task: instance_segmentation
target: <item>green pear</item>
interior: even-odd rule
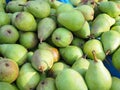
[[[70,0],[70,3],[74,6],[78,6],[79,4],[82,0]]]
[[[32,57],[34,52],[33,51],[29,51],[27,54],[27,61],[31,63]]]
[[[40,80],[40,74],[34,69],[33,68],[31,64],[29,63],[25,63],[25,65],[24,63],[20,69],[19,75],[16,81],[16,83],[19,89],[22,90],[28,90],[35,89]]]
[[[120,58],[119,60],[120,56],[119,54],[120,52],[120,48],[119,48],[113,53],[112,58],[112,62],[114,67],[119,71],[120,69]]]
[[[61,74],[58,74],[55,80],[55,85],[56,83],[57,90],[88,90],[87,86],[83,78],[78,72],[73,69],[64,69],[64,70],[59,73]]]
[[[28,52],[26,48],[23,46],[19,44],[1,44],[0,47],[0,55],[1,53],[4,57],[12,59],[13,61],[18,62],[16,63],[20,66],[21,65],[26,61],[27,57],[27,52]]]
[[[109,52],[107,53],[111,54],[119,47],[120,43],[120,33],[116,32],[118,31],[109,30],[111,31],[104,32],[101,36],[101,41],[103,45],[104,51],[105,53]]]
[[[58,22],[65,27],[71,31],[76,31],[80,30],[84,23],[85,23],[85,19],[83,15],[80,11],[76,10],[68,10],[70,11],[66,11],[59,14],[57,18]],[[74,14],[73,15],[73,13],[74,13]]]
[[[119,90],[120,88],[119,83],[120,85],[120,79],[117,77],[113,76],[112,79],[112,85],[110,89],[111,90]]]
[[[59,61],[59,62],[54,63],[52,67],[51,68],[48,73],[49,75],[50,76],[54,78],[56,78],[57,75],[62,71],[67,68],[69,68],[71,67],[67,64],[63,62]]]
[[[3,42],[4,44],[7,43],[12,43],[10,44],[15,43],[16,43],[19,38],[19,33],[17,29],[12,25],[3,25],[5,26],[1,26],[0,31],[0,41],[1,45]]]
[[[95,55],[96,55],[94,50],[93,52],[92,50],[93,56],[94,54],[94,59],[90,61],[89,67],[87,71],[86,70],[85,79],[86,83],[89,89],[90,90],[110,90],[112,83],[112,78],[110,73],[104,65],[102,61],[103,60],[98,59]],[[90,78],[93,77],[95,78]]]
[[[48,2],[52,8],[57,9],[62,3],[63,5],[63,2],[56,0],[48,0]]]
[[[21,32],[20,35],[19,39],[19,43],[24,46],[24,47],[28,49],[32,49],[36,47],[38,43],[38,38],[36,33],[34,32]]]
[[[102,46],[102,44],[99,40],[95,39],[90,39],[92,40],[88,40],[87,43],[86,41],[83,47],[83,51],[87,56],[88,58],[93,59],[94,59],[94,57],[92,53],[92,52],[94,49],[96,53],[96,57],[101,60],[104,60],[106,56]]]
[[[59,61],[60,55],[60,54],[57,48],[56,48],[52,46],[46,42],[41,42],[43,43],[39,43],[38,46],[39,49],[46,49],[52,52],[54,58],[54,62],[55,62]]]
[[[20,0],[26,2],[28,1],[26,0]],[[20,1],[18,0],[11,0],[14,1]]]
[[[0,82],[0,90],[16,90],[12,84],[5,82]]]
[[[57,15],[63,12],[73,10],[74,9],[72,5],[70,4],[65,3],[61,4],[61,5],[57,7],[56,11]]]
[[[91,27],[91,34],[95,37],[101,36],[100,35],[104,32],[109,31],[111,26],[115,23],[115,19],[106,14],[102,13],[104,14],[99,14],[93,21]]]
[[[53,65],[54,59],[52,52],[46,49],[37,49],[34,53],[32,57],[32,58],[31,62],[33,67],[38,71],[43,72],[50,69]]]
[[[53,8],[51,8],[49,17],[52,18],[57,24],[57,17],[56,16],[57,10]]]
[[[23,6],[18,5],[21,4],[25,4],[25,2],[20,0],[18,1],[19,0],[15,1],[9,1],[6,6],[6,11],[9,12],[13,13],[16,12],[23,11]]]
[[[73,32],[74,35],[80,38],[86,39],[87,38],[90,36],[90,27],[88,22],[86,21],[81,29],[77,31]]]
[[[74,35],[73,41],[72,39],[71,45],[73,45],[77,46],[81,48],[83,48],[83,46],[85,42],[85,40],[81,38],[75,37]]]
[[[13,23],[19,30],[24,31],[36,31],[37,25],[35,18],[34,19],[33,15],[28,12],[23,11],[21,12],[17,12],[13,14],[12,21]]]
[[[17,64],[17,63],[10,59],[6,58],[1,58],[0,63],[0,81],[3,82],[13,83],[17,78],[19,73],[19,68]]]
[[[73,63],[72,68],[73,69],[77,71],[84,77],[86,73],[86,72],[88,69],[90,62],[86,59],[81,57],[81,58],[78,59]]]
[[[58,28],[53,31],[52,36],[52,42],[58,47],[65,47],[71,44],[72,40],[73,40],[73,36],[72,31],[71,33],[68,29],[64,28],[60,27],[62,28]]]
[[[39,21],[38,24],[38,28],[37,33],[38,31],[38,37],[40,41],[41,42],[46,40],[52,33],[56,28],[56,23],[52,18],[46,17],[48,18],[45,18]]]
[[[0,12],[5,12],[5,10],[2,3],[0,3]]]
[[[55,81],[56,80],[50,77],[45,78],[44,80],[40,81],[37,87],[36,86],[36,90],[56,90]]]
[[[35,17],[38,18],[44,18],[48,16],[49,16],[50,12],[50,5],[46,2],[44,0],[40,0],[38,1],[34,0],[32,1],[27,1],[27,2],[24,7],[25,7],[25,9]],[[43,11],[43,9],[44,9],[44,10]]]
[[[71,65],[79,58],[83,56],[83,52],[81,48],[73,45],[71,45],[61,48],[59,48],[59,51],[61,56],[67,64]]]
[[[79,5],[81,6],[77,6],[76,9],[82,12],[82,13],[87,21],[93,20],[94,18],[94,10],[91,6],[87,5]]]
[[[4,25],[10,24],[10,19],[7,13],[3,12],[0,12],[0,27]]]
[[[116,31],[120,33],[120,26],[118,25],[114,25],[116,26],[111,27],[111,31],[112,30]]]
[[[114,1],[108,1],[104,2],[100,2],[98,6],[98,7],[102,12],[107,14],[111,16],[112,17],[116,17],[120,15],[120,9]]]
[[[6,5],[6,0],[0,0],[0,2],[3,6],[5,9]]]

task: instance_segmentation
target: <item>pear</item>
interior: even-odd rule
[[[54,63],[50,70],[48,72],[49,76],[54,77],[52,78],[56,78],[57,75],[62,71],[67,68],[70,68],[70,66],[64,62],[59,61],[59,62]]]
[[[108,1],[104,2],[100,2],[98,6],[98,7],[102,12],[107,14],[111,16],[112,17],[116,17],[120,15],[120,9],[114,1]]]
[[[56,90],[55,81],[56,80],[50,77],[45,78],[44,80],[40,81],[40,82],[36,88],[36,90]]]
[[[10,19],[7,13],[3,12],[0,12],[0,27],[4,25],[10,24]]]
[[[18,62],[16,63],[20,66],[21,65],[26,61],[27,57],[27,52],[28,52],[26,48],[23,46],[19,44],[1,44],[0,47],[0,55],[1,53],[4,57],[12,59],[13,61]]]
[[[0,0],[0,2],[3,6],[5,9],[6,4],[6,0]]]
[[[46,49],[39,49],[35,50],[34,54],[33,54],[31,62],[33,67],[38,71],[43,72],[50,69],[52,67],[54,60],[54,58],[52,52]]]
[[[0,12],[5,12],[5,10],[2,3],[0,3]]]
[[[74,6],[78,6],[79,4],[82,0],[70,0],[70,3]]]
[[[0,43],[5,43],[3,44],[8,43],[12,43],[10,44],[15,43],[16,43],[19,38],[19,33],[17,29],[12,25],[5,25],[1,27],[0,30]]]
[[[19,68],[17,64],[17,63],[10,59],[6,58],[1,58],[0,63],[0,81],[2,82],[6,82],[10,83],[14,82],[17,78],[19,73]]]
[[[25,63],[25,65],[24,63],[20,69],[20,72],[18,77],[16,81],[16,83],[19,89],[22,90],[28,90],[35,89],[35,88],[39,82],[40,80],[40,74],[34,69],[30,63]]]
[[[0,82],[0,90],[16,90],[12,84],[5,82]]]
[[[101,36],[101,41],[103,45],[104,51],[105,53],[109,52],[107,53],[111,54],[119,47],[120,43],[120,33],[116,32],[118,31],[109,30],[111,31],[104,32]],[[108,38],[109,38],[109,39],[108,40]]]
[[[88,22],[86,21],[81,29],[77,31],[73,32],[74,35],[80,38],[86,39],[87,38],[90,36],[90,27]]]
[[[73,63],[72,68],[73,69],[77,71],[84,77],[86,73],[86,72],[88,69],[90,62],[86,59],[82,57],[78,59]]]
[[[55,85],[56,83],[57,90],[88,90],[87,86],[83,78],[78,72],[73,69],[64,69],[64,70],[59,73],[61,74],[58,74],[55,80]]]
[[[74,35],[73,41],[72,39],[71,45],[74,45],[80,47],[82,49],[85,42],[85,40],[81,38],[75,37]]]
[[[73,36],[72,32],[65,28],[61,28],[63,27],[59,28],[58,28],[53,31],[52,36],[52,42],[58,47],[65,47],[71,44],[72,40],[73,40]]]
[[[115,19],[106,14],[99,14],[93,21],[91,27],[91,33],[94,37],[98,37],[99,36],[104,32],[109,31],[111,26],[115,23]]]
[[[76,9],[82,12],[82,13],[87,21],[93,20],[94,18],[94,10],[91,6],[87,5],[79,5],[81,6],[77,6]]]
[[[46,2],[44,0],[40,0],[38,1],[34,0],[32,1],[28,1],[25,5],[25,9],[35,17],[38,18],[44,18],[48,16],[49,16],[50,12],[50,5]],[[44,10],[43,11],[43,9],[44,9]]]
[[[24,31],[36,31],[37,24],[35,19],[32,14],[28,13],[30,12],[21,11],[23,12],[19,12],[13,14],[13,18],[14,19],[12,19],[14,24],[19,30]],[[14,15],[15,14],[15,17]]]
[[[76,10],[68,10],[70,11],[66,11],[59,14],[57,18],[58,22],[65,27],[71,31],[76,31],[80,30],[84,23],[85,23],[85,19],[83,15],[80,11]],[[74,13],[74,14],[73,15],[73,13]]]
[[[39,49],[46,49],[52,52],[54,58],[54,62],[55,62],[59,61],[60,55],[60,54],[57,48],[56,48],[52,46],[46,42],[41,42],[43,43],[39,43],[38,46]]]
[[[62,4],[64,3],[58,0],[48,0],[48,2],[52,8],[56,9]]]
[[[96,57],[101,60],[103,61],[104,60],[106,56],[102,46],[102,44],[99,40],[95,39],[90,39],[92,40],[88,40],[87,43],[86,41],[83,47],[83,51],[87,56],[88,58],[93,59],[94,59],[94,57],[92,53],[92,52],[94,49],[96,53]]]
[[[9,1],[6,6],[6,11],[9,12],[13,13],[16,12],[23,11],[23,6],[18,5],[21,4],[25,4],[25,2],[20,0],[18,1],[19,0],[15,1]]]
[[[57,19],[56,14],[57,10],[53,8],[51,8],[49,17],[52,18],[57,24]]]
[[[85,80],[89,89],[90,90],[110,90],[112,83],[112,78],[110,73],[104,65],[102,61],[103,60],[98,59],[95,55],[96,55],[94,50],[93,52],[92,50],[93,56],[94,54],[94,59],[90,61],[90,64],[88,70],[86,72],[85,76]],[[94,79],[92,78],[90,77],[94,77]]]
[[[83,56],[83,52],[81,48],[73,45],[71,45],[61,48],[59,48],[59,51],[61,56],[67,64],[72,65],[78,58]]]
[[[57,15],[63,12],[73,10],[74,9],[72,5],[67,3],[65,3],[61,4],[61,5],[57,7],[56,11]]]
[[[120,69],[120,58],[119,60],[120,56],[119,54],[120,52],[120,48],[119,48],[113,53],[112,58],[112,62],[114,67],[119,71]]]
[[[46,40],[52,33],[56,28],[56,23],[52,18],[46,17],[48,18],[45,18],[39,21],[38,24],[38,28],[37,33],[38,31],[38,37],[40,41],[41,42]]]
[[[33,51],[29,51],[27,54],[27,61],[31,63],[32,57],[34,52]]]
[[[28,49],[32,49],[36,47],[39,41],[38,40],[37,34],[34,32],[21,32],[20,35],[19,39],[19,43],[24,46],[24,47]]]
[[[112,85],[110,89],[111,90],[119,90],[120,88],[119,83],[120,85],[120,79],[117,77],[113,76],[112,79]]]
[[[120,33],[120,26],[118,25],[114,25],[116,26],[111,27],[111,31],[112,30],[116,31]]]

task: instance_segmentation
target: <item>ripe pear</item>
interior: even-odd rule
[[[32,49],[36,47],[39,41],[38,40],[37,34],[34,32],[21,32],[20,35],[19,39],[19,43],[24,46],[24,47],[28,49]]]
[[[57,48],[52,46],[46,42],[41,42],[43,43],[39,43],[38,46],[39,49],[46,49],[52,52],[54,58],[54,62],[57,62],[59,60],[60,56],[60,54]]]
[[[24,8],[35,17],[38,18],[44,18],[48,16],[49,16],[50,12],[50,6],[46,1],[42,0],[36,1],[38,0],[35,0],[31,1],[27,1],[27,2],[24,7]],[[43,11],[43,9],[44,9],[44,10]]]
[[[48,75],[54,78],[56,78],[57,75],[62,71],[67,68],[70,68],[70,66],[64,62],[59,61],[59,62],[54,63],[50,70],[48,71]]]
[[[94,54],[94,59],[90,61],[90,64],[88,70],[86,72],[85,76],[85,80],[89,89],[90,90],[110,90],[112,83],[112,78],[110,73],[104,65],[102,61],[103,60],[98,59],[95,55],[96,55],[94,50],[93,52],[92,50],[93,56]],[[94,79],[92,78],[90,77],[94,77]]]
[[[94,10],[91,6],[87,5],[80,5],[76,7],[77,10],[82,12],[82,13],[87,21],[93,20],[94,18]]]
[[[80,30],[83,25],[84,25],[85,21],[85,19],[83,15],[80,11],[73,9],[75,10],[71,10],[60,13],[57,18],[58,22],[65,27],[71,31],[76,31]],[[73,13],[74,13],[74,14],[73,15]]]
[[[19,68],[17,64],[17,63],[10,59],[6,58],[1,58],[0,63],[0,81],[2,82],[6,82],[10,83],[14,82],[17,78],[19,73]]]
[[[57,90],[88,90],[87,86],[83,78],[78,72],[73,69],[64,69],[64,70],[59,73],[61,74],[58,74],[55,80],[55,85],[56,83]]]
[[[4,25],[10,24],[10,19],[7,13],[3,12],[0,12],[0,27]]]
[[[19,75],[16,81],[16,83],[19,89],[22,90],[30,90],[35,89],[38,84],[40,80],[40,74],[34,69],[30,63],[25,63],[25,65],[24,63],[20,69]]]
[[[1,44],[4,43],[4,44],[7,43],[11,44],[9,43],[13,44],[11,43],[16,43],[19,38],[19,33],[17,29],[15,29],[17,28],[12,25],[5,25],[1,27],[0,30],[0,42]]]
[[[73,40],[73,36],[72,32],[65,28],[61,27],[62,28],[58,28],[53,31],[52,36],[52,42],[58,47],[65,47],[71,44],[72,40]]]
[[[31,62],[33,67],[38,71],[43,72],[50,69],[52,67],[54,60],[54,58],[52,52],[46,49],[37,49],[34,53],[32,57],[32,58]]]
[[[81,48],[73,45],[71,45],[61,48],[59,48],[59,51],[61,56],[67,64],[71,65],[79,58],[83,56],[83,52]]]
[[[38,24],[38,28],[37,33],[38,31],[38,37],[40,41],[41,42],[46,40],[53,32],[56,28],[56,23],[52,18],[46,17],[48,18],[45,18],[39,21]]]
[[[93,59],[94,59],[94,57],[92,53],[92,52],[94,49],[96,53],[96,57],[101,60],[103,61],[104,60],[106,56],[102,46],[102,44],[99,40],[95,39],[90,39],[92,40],[88,40],[87,43],[86,41],[83,47],[83,51],[87,56],[88,58]]]
[[[65,3],[61,4],[61,5],[57,7],[56,11],[57,15],[63,12],[73,10],[74,9],[72,5],[67,3]]]
[[[118,25],[114,25],[116,26],[111,27],[111,31],[112,30],[116,31],[120,33],[120,26]]]
[[[17,1],[9,1],[6,6],[6,11],[9,12],[13,13],[16,12],[23,11],[23,6],[20,6],[20,4],[25,4],[25,2],[20,0],[15,0]]]
[[[120,88],[119,83],[120,85],[120,79],[117,77],[113,76],[112,79],[112,85],[110,89],[111,90],[119,90]]]
[[[24,31],[36,31],[37,25],[36,21],[32,14],[31,14],[28,12],[23,11],[21,12],[17,12],[13,14],[12,21],[13,23],[19,30]],[[15,15],[14,16],[14,14],[15,14]]]
[[[27,52],[28,52],[26,48],[23,46],[19,44],[1,44],[0,47],[0,54],[1,54],[5,57],[11,59],[16,62],[18,62],[16,63],[20,66],[21,65],[26,61],[27,57]]]
[[[91,33],[94,37],[98,37],[99,36],[104,32],[109,31],[111,26],[115,23],[115,19],[106,14],[101,14],[97,15],[97,16],[93,21],[91,27]]]
[[[120,48],[119,48],[113,53],[112,58],[112,62],[114,67],[119,71],[120,69],[120,58],[119,60],[120,56],[119,54],[120,52]]]
[[[107,53],[111,54],[119,47],[120,43],[120,33],[116,32],[118,31],[109,30],[111,31],[104,32],[101,36],[101,41],[103,45],[104,51],[105,53],[109,52]],[[108,38],[109,38],[109,39],[108,40]]]
[[[5,82],[0,82],[0,90],[16,90],[12,84]]]
[[[87,38],[90,36],[90,27],[88,22],[86,21],[80,30],[73,32],[74,35],[80,38],[86,39]]]
[[[116,17],[120,15],[120,8],[116,5],[118,4],[113,1],[107,1],[105,2],[100,2],[98,6],[98,7],[102,12],[107,14],[111,16],[112,17]]]
[[[36,90],[56,90],[55,81],[56,80],[50,77],[45,78],[44,80],[40,81],[37,87],[36,86]]]
[[[72,68],[73,69],[77,71],[84,77],[86,73],[86,72],[88,69],[90,62],[86,59],[82,57],[78,59],[73,63]]]
[[[74,45],[80,47],[82,49],[85,42],[85,40],[81,38],[75,37],[74,35],[73,41],[72,39],[71,45]]]

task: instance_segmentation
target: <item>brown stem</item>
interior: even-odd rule
[[[42,66],[40,66],[39,69],[40,72],[44,73],[44,67]]]
[[[88,54],[86,54],[81,57],[85,59],[86,59],[87,55]]]
[[[40,43],[42,43],[43,39],[41,37],[40,39]]]
[[[97,59],[95,50],[92,51],[92,52],[94,59],[95,62],[98,62]]]
[[[110,52],[110,49],[108,49],[105,54],[106,56],[110,54],[111,50]]]
[[[94,34],[90,34],[92,35],[88,36],[89,39],[95,39],[95,38]]]

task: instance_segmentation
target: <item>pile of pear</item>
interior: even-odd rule
[[[113,66],[120,72],[120,0],[68,0],[71,2],[67,4],[56,0],[12,0],[7,3],[6,4],[6,0],[0,0],[0,90],[120,90],[120,77],[112,76],[108,69],[104,65],[103,60],[109,64],[106,58],[110,55]]]

